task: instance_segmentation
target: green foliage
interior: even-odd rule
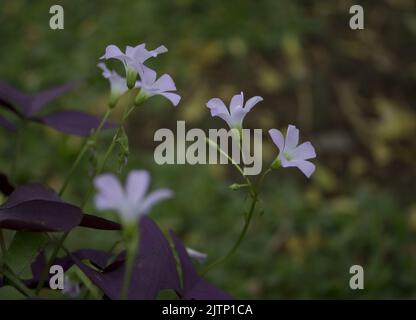
[[[125,175],[130,169],[145,168],[152,172],[154,187],[171,187],[175,192],[175,198],[155,207],[152,216],[164,230],[174,229],[189,247],[207,253],[210,262],[226,253],[239,234],[247,204],[243,189],[232,191],[226,187],[241,182],[232,167],[218,166],[157,166],[153,160],[153,132],[160,127],[175,127],[174,120],[186,120],[190,125],[204,129],[222,124],[210,118],[204,104],[210,98],[216,96],[227,98],[241,90],[265,97],[265,101],[246,122],[249,127],[263,128],[280,127],[286,123],[296,123],[317,147],[319,166],[312,180],[307,183],[297,172],[277,170],[268,177],[261,197],[264,214],[258,213],[238,253],[224,265],[211,271],[206,277],[238,298],[415,298],[416,279],[415,244],[416,237],[415,168],[415,84],[416,13],[413,1],[362,1],[366,14],[366,31],[354,32],[348,28],[348,1],[239,0],[119,1],[89,1],[73,0],[65,3],[65,28],[62,32],[49,30],[49,8],[55,1],[1,0],[0,20],[0,72],[1,78],[28,90],[36,90],[73,79],[86,79],[83,84],[47,108],[54,109],[74,107],[100,115],[104,113],[109,95],[108,84],[101,76],[96,64],[106,45],[112,43],[119,45],[147,42],[150,49],[164,43],[170,51],[158,59],[158,68],[172,75],[183,98],[179,108],[171,108],[162,99],[154,98],[135,111],[126,131],[118,140],[118,153],[113,154],[105,170]],[[29,124],[22,133],[15,182],[43,181],[57,190],[82,144],[79,138],[67,137],[35,124]],[[89,185],[89,178],[112,135],[105,132],[91,149],[90,161],[84,160],[64,199],[80,203]],[[91,248],[108,250],[121,238],[117,232],[91,231],[79,227],[70,236],[67,243],[68,249]],[[13,241],[8,262],[28,276],[28,264],[44,239],[20,232]],[[0,166],[8,172],[15,151],[16,137],[3,131],[0,135],[1,151]],[[354,264],[362,264],[365,271],[365,291],[353,291],[348,287],[349,267]],[[265,141],[263,153],[267,162],[277,156],[274,147]],[[111,213],[99,214],[89,202],[86,212],[114,218]],[[0,297],[15,296],[9,286],[0,290]],[[114,119],[120,119],[122,111],[116,109]]]

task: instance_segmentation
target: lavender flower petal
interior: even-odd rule
[[[270,129],[269,131],[269,135],[270,135],[274,143],[278,148],[280,152],[283,152],[284,148],[284,137],[282,133],[279,130],[275,129]]]
[[[232,297],[220,289],[216,288],[198,275],[195,269],[187,252],[185,247],[176,235],[170,230],[170,235],[173,240],[175,248],[180,260],[183,280],[183,286],[180,292],[183,299],[215,300],[227,300],[232,299]]]

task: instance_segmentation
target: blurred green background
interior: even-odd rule
[[[127,167],[120,171],[122,178],[132,168],[144,168],[151,171],[153,179],[152,187],[169,187],[175,191],[175,198],[157,206],[150,215],[165,230],[174,229],[189,247],[208,253],[210,262],[226,253],[237,237],[242,225],[242,218],[248,204],[243,191],[230,191],[227,186],[240,180],[232,166],[156,165],[153,160],[153,134],[160,127],[176,127],[176,120],[186,120],[187,127],[214,128],[225,126],[221,119],[211,117],[204,103],[214,96],[228,100],[242,90],[246,96],[260,95],[266,99],[246,117],[245,126],[251,128],[284,128],[289,124],[296,124],[301,130],[301,140],[311,140],[317,149],[317,170],[309,181],[296,169],[274,171],[267,179],[261,196],[264,215],[257,215],[240,250],[225,264],[207,274],[209,280],[238,298],[416,298],[416,207],[415,194],[416,118],[415,114],[416,64],[416,3],[412,0],[351,1],[305,0],[222,1],[218,0],[96,1],[46,1],[0,0],[0,78],[25,90],[34,91],[76,79],[84,79],[81,85],[52,104],[48,108],[75,108],[99,115],[104,113],[108,97],[108,84],[96,66],[108,43],[123,46],[146,42],[149,49],[164,44],[170,51],[149,63],[157,72],[171,74],[183,99],[176,109],[161,97],[155,97],[134,113],[127,126],[131,153]],[[58,189],[83,141],[31,123],[25,130],[19,150],[17,182],[40,181]],[[98,147],[84,162],[64,199],[79,203],[90,182],[91,164],[111,140],[111,131],[103,134]],[[68,247],[109,249],[119,237],[117,233],[85,230],[71,232]],[[2,171],[9,172],[16,143],[14,135],[2,130],[0,134]],[[60,31],[49,30],[49,7],[54,4],[62,4],[65,11],[65,29]],[[360,3],[365,9],[365,30],[352,31],[349,27],[349,7]],[[349,287],[349,267],[355,264],[363,265],[365,272],[365,289],[353,291]],[[277,152],[267,136],[263,135],[264,164],[270,163]],[[107,171],[119,172],[117,151],[107,167]],[[114,120],[120,119],[120,110],[115,110]],[[87,211],[101,215],[91,205]]]

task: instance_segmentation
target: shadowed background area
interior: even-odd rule
[[[232,166],[155,165],[153,158],[153,134],[159,128],[176,128],[176,120],[185,120],[187,128],[218,128],[226,126],[219,118],[212,119],[205,104],[213,96],[227,100],[243,90],[247,98],[258,94],[264,98],[244,120],[247,128],[285,128],[287,124],[295,124],[301,129],[301,141],[310,140],[315,145],[317,170],[309,181],[296,169],[276,170],[266,180],[261,197],[263,214],[258,213],[240,250],[226,263],[212,270],[207,276],[212,282],[238,298],[416,298],[416,204],[415,199],[416,113],[415,109],[416,67],[416,3],[410,0],[350,1],[305,0],[223,1],[172,0],[144,1],[44,1],[2,0],[0,4],[0,79],[28,91],[35,91],[73,80],[83,79],[82,83],[50,105],[48,110],[70,108],[102,115],[106,110],[109,87],[96,65],[107,44],[115,44],[121,47],[146,42],[150,50],[162,44],[170,50],[149,63],[152,68],[172,76],[182,97],[180,105],[175,109],[161,97],[154,97],[134,113],[126,127],[130,144],[129,164],[123,167],[116,150],[106,170],[119,173],[123,178],[130,169],[143,168],[152,171],[153,187],[169,187],[175,191],[175,198],[155,207],[151,215],[165,232],[172,228],[191,248],[207,253],[210,261],[222,256],[232,245],[239,233],[248,203],[243,191],[232,191],[226,187],[240,179]],[[0,131],[2,172],[8,172],[15,166],[14,182],[22,183],[32,181],[44,182],[56,189],[60,186],[83,141],[31,123],[18,137],[4,130]],[[85,192],[93,164],[111,140],[111,132],[106,132],[72,181],[65,200],[79,202]],[[81,229],[71,233],[67,247],[110,249],[119,236],[116,232],[86,231]],[[352,31],[349,27],[349,7],[359,2],[365,9],[365,30]],[[49,7],[60,3],[65,9],[65,30],[54,31],[49,28]],[[363,265],[365,272],[365,290],[354,291],[349,288],[349,267],[355,264]],[[263,134],[264,167],[272,161],[278,152],[267,135]],[[88,211],[103,216],[90,203]],[[113,120],[117,121],[121,115],[121,108],[115,112]],[[3,108],[0,113],[15,122]],[[120,68],[116,62],[109,65]]]

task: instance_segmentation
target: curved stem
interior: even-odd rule
[[[18,171],[19,153],[21,147],[22,141],[22,135],[25,128],[26,123],[25,119],[21,119],[18,125],[16,135],[15,144],[14,157],[11,168],[11,176],[16,179],[16,175]]]
[[[3,233],[3,232],[0,228],[0,246],[2,254],[2,256],[4,256],[6,252],[7,248],[6,247],[5,241]]]
[[[38,294],[43,286],[47,278],[50,266],[55,260],[59,252],[59,251],[70,232],[70,230],[64,233],[58,240],[58,242],[53,251],[43,271],[42,272],[40,280],[36,289],[36,293]],[[128,106],[126,107],[119,127],[118,128],[116,133],[113,137],[112,141],[106,152],[103,160],[97,168],[96,175],[100,173],[103,169],[111,153],[115,146],[116,140],[117,142],[117,137],[120,133],[123,125],[125,121],[130,114],[134,107],[129,107],[131,104],[130,102]],[[107,119],[111,113],[112,109],[113,108],[109,108],[106,113],[103,117],[101,122],[98,128],[93,134],[90,140],[89,138],[78,156],[65,181],[69,181],[79,163],[89,146],[88,141],[94,141],[98,135]],[[93,190],[92,184],[88,189],[86,198],[80,208],[84,209]],[[68,182],[63,184],[63,185],[59,193],[61,195],[63,194],[67,186]],[[133,91],[130,96],[133,98]]]
[[[87,138],[82,148],[72,166],[59,192],[59,196],[63,195],[74,173],[78,167],[82,159],[92,143],[94,143],[110,115],[112,111],[112,108],[108,108],[106,112],[102,118],[98,127],[89,138]],[[43,270],[36,289],[36,294],[38,294],[42,288],[47,278],[49,272],[49,268],[55,260],[57,256],[62,245],[68,236],[70,231],[66,231],[58,240],[57,244],[54,248],[51,255],[46,264]]]
[[[242,230],[240,234],[240,235],[235,243],[228,253],[219,259],[210,264],[202,273],[202,275],[204,275],[210,270],[215,267],[224,262],[229,258],[236,252],[243,240],[246,234],[252,218],[253,216],[258,197],[257,193],[254,193],[254,197],[253,197],[251,205]]]
[[[32,293],[20,280],[6,265],[4,265],[0,268],[0,272],[4,275],[4,277],[8,279],[13,286],[23,294],[28,297],[32,297],[34,296]]]
[[[59,192],[59,195],[62,196],[66,189],[74,173],[78,167],[82,159],[92,143],[94,143],[98,135],[102,129],[105,123],[109,117],[113,109],[109,108],[108,108],[104,116],[103,116],[99,125],[92,135],[87,139],[86,140],[83,146],[76,159],[72,165],[70,170],[69,171]]]

